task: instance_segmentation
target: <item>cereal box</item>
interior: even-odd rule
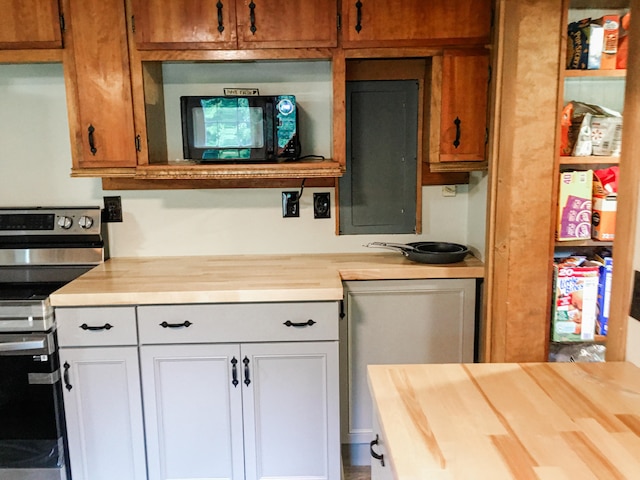
[[[608,329],[608,322],[610,307],[611,288],[613,268],[613,264],[612,257],[608,256],[609,257],[597,257],[597,259],[601,264],[599,268],[599,277],[597,299],[596,333],[600,335],[607,335]]]
[[[592,193],[593,173],[591,169],[586,171],[574,171],[562,172],[560,176],[558,202],[559,211],[556,232],[556,238],[560,241],[566,241],[584,239],[591,239],[591,233]]]
[[[577,265],[565,261],[554,264],[554,299],[552,313],[552,340],[558,342],[593,341],[595,334],[597,296],[598,292],[599,265],[595,262],[585,262]]]

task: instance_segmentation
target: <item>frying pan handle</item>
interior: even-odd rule
[[[404,244],[393,243],[385,242],[371,242],[363,246],[368,247],[387,248],[396,250],[398,250],[405,254],[410,251],[416,250],[412,246]]]

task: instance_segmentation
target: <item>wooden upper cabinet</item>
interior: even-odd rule
[[[290,0],[236,0],[236,9],[238,40],[238,46],[243,49],[264,48],[294,48],[333,47],[337,46],[337,0],[316,0],[312,1]]]
[[[455,52],[445,51],[444,56],[433,58],[433,96],[432,111],[440,111],[440,118],[437,155],[431,159],[431,170],[448,170],[447,163],[456,162],[486,162],[487,122],[487,112],[489,85],[489,56],[486,50],[472,50]]]
[[[337,0],[316,0],[312,2],[296,0],[178,0],[169,2],[165,0],[131,0],[135,44],[139,50],[162,49],[234,49],[335,47],[337,43]]]
[[[342,45],[347,48],[397,46],[408,46],[477,44],[489,42],[491,17],[491,0],[342,0]]]
[[[236,30],[236,9],[235,0],[181,0],[177,1],[155,0],[132,0],[132,10],[135,42],[138,49],[235,49],[237,45]]]
[[[135,135],[129,62],[125,21],[124,4],[123,0],[102,0],[98,1],[74,0],[63,0],[66,23],[64,58],[73,163],[74,169],[109,167],[136,167]]]
[[[62,48],[61,24],[58,0],[0,0],[0,49],[24,49],[57,48]]]

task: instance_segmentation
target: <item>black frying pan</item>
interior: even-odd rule
[[[404,244],[381,242],[372,242],[364,246],[368,247],[387,248],[399,251],[410,260],[421,263],[436,264],[441,264],[456,263],[464,260],[469,251],[466,246],[458,244],[446,242],[417,242]]]

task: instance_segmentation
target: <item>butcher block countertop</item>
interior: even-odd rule
[[[474,364],[425,365],[377,365],[368,367],[369,385],[377,411],[393,478],[400,480],[416,479],[541,479],[545,480],[640,479],[640,368],[630,363],[602,363]]]
[[[322,301],[343,299],[342,280],[409,279],[442,278],[480,278],[484,276],[484,264],[470,254],[461,263],[442,265],[429,265],[412,262],[398,253],[387,253],[203,256],[116,258],[110,259],[53,293],[50,298],[53,306],[79,306],[206,303],[305,301]]]

